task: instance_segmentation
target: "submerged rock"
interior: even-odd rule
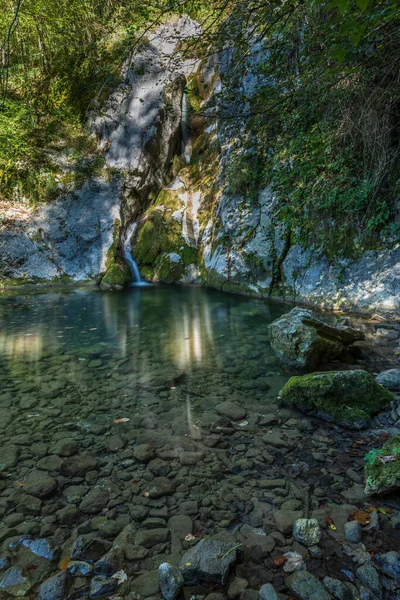
[[[391,369],[381,373],[376,377],[376,381],[383,386],[390,390],[395,391],[400,391],[400,369]]]
[[[349,345],[359,340],[363,340],[365,336],[362,332],[340,324],[333,326],[314,318],[312,311],[297,307],[276,320],[269,326],[271,346],[278,357],[285,363],[298,368],[313,368],[321,362],[326,362],[336,357]]]
[[[295,572],[286,579],[286,584],[290,591],[300,600],[330,600],[330,595],[319,581],[311,574],[304,570],[300,570]]]
[[[293,536],[295,540],[306,546],[313,546],[318,544],[321,539],[322,533],[319,525],[317,519],[297,519],[294,524],[293,529]]]
[[[67,571],[63,571],[46,580],[40,587],[39,596],[40,600],[63,600],[66,591],[67,581]]]
[[[338,371],[314,373],[302,376],[292,377],[285,385],[280,393],[281,399],[286,403],[292,405],[306,413],[319,417],[329,422],[334,422],[348,429],[364,429],[370,424],[371,416],[375,414],[392,400],[392,394],[376,382],[370,374],[361,370],[352,371]]]
[[[396,435],[388,439],[381,450],[373,450],[366,455],[367,463],[365,467],[365,492],[367,495],[378,494],[385,494],[400,489],[400,435]]]
[[[168,563],[162,563],[159,568],[158,573],[161,592],[165,600],[174,600],[178,596],[180,592],[183,587],[184,583],[183,577],[181,571],[177,567],[172,565]]]
[[[225,542],[206,540],[201,540],[198,544],[185,553],[180,562],[179,567],[182,573],[184,581],[186,585],[195,585],[205,583],[213,583],[217,585],[225,585],[228,575],[230,567],[236,562],[236,551],[237,545]]]
[[[23,596],[28,592],[31,587],[29,580],[23,576],[21,568],[16,566],[10,568],[1,576],[0,581],[0,591],[6,592],[11,595],[16,597]]]

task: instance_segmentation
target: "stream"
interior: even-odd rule
[[[37,598],[41,582],[50,580],[69,592],[40,599],[106,597],[116,593],[116,579],[102,588],[113,573],[123,570],[127,578],[117,589],[123,598],[154,597],[158,592],[157,567],[165,560],[176,564],[183,553],[202,538],[212,536],[239,544],[243,551],[235,573],[255,589],[270,581],[285,594],[284,574],[274,559],[288,549],[303,552],[309,571],[319,577],[328,575],[342,579],[356,569],[353,558],[344,551],[343,525],[351,512],[366,505],[363,489],[363,456],[384,433],[385,419],[375,421],[371,432],[351,432],[303,415],[278,403],[279,390],[294,372],[279,364],[268,343],[268,323],[293,307],[289,305],[266,302],[194,287],[147,286],[116,293],[82,289],[12,294],[0,297],[0,490],[1,538],[0,573],[10,573],[15,579],[0,579],[0,598]],[[390,350],[374,343],[374,327],[356,318],[355,323],[370,333],[370,339],[342,368],[389,368]],[[375,503],[385,508],[380,516],[384,539],[372,531],[366,535],[366,548],[399,549],[398,532],[391,533],[398,514],[398,500],[390,498]],[[293,519],[303,515],[319,518],[324,534],[319,553],[313,556],[290,537]],[[211,590],[207,587],[194,592],[196,598],[204,598]],[[329,518],[337,529],[329,529]]]

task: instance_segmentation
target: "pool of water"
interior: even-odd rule
[[[176,563],[184,551],[201,538],[218,535],[254,548],[254,535],[263,539],[261,555],[246,557],[238,572],[254,587],[264,582],[267,561],[292,543],[285,540],[286,530],[276,524],[276,510],[308,513],[322,504],[357,501],[357,475],[345,473],[362,461],[363,446],[354,446],[355,434],[338,431],[278,405],[277,395],[290,373],[275,359],[268,342],[268,324],[291,307],[195,288],[147,286],[115,294],[80,290],[15,295],[0,299],[0,514],[1,518],[0,595],[36,598],[40,584],[59,572],[54,584],[66,588],[60,598],[94,597],[93,564],[100,580],[123,568],[129,578],[117,588],[121,597],[154,596],[158,591],[153,572],[164,559]],[[75,548],[79,536],[92,550]],[[356,484],[353,499],[340,495]],[[88,567],[71,568],[74,559],[82,560]]]

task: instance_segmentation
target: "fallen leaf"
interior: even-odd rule
[[[283,565],[286,561],[285,557],[282,555],[273,559],[274,562],[276,566],[280,566]]]
[[[114,423],[124,423],[129,421],[131,419],[127,418],[120,418],[118,419],[114,419]]]
[[[384,464],[393,462],[397,461],[399,455],[397,454],[394,454],[390,455],[378,456],[378,460]]]
[[[145,497],[149,497],[150,493],[149,495],[149,492],[144,492],[143,496]]]
[[[70,564],[71,560],[69,557],[65,557],[65,558],[61,560],[59,564],[59,568],[60,570],[64,570],[67,569],[68,565]]]
[[[23,481],[19,482],[16,484],[20,487],[26,486],[27,485],[26,482],[21,482]]]
[[[293,552],[288,552],[283,555],[283,556],[286,560],[285,565],[284,563],[283,570],[286,572],[292,572],[301,569],[303,562],[302,556],[297,552],[295,551]]]
[[[354,520],[358,521],[361,525],[365,525],[369,523],[370,515],[370,513],[361,510],[357,510],[352,514],[350,516],[350,520]]]
[[[188,542],[191,541],[195,540],[196,538],[194,535],[189,533],[184,539]]]
[[[128,577],[125,571],[123,570],[119,570],[110,577],[116,580],[117,580],[117,585],[121,585],[123,582],[128,580]]]

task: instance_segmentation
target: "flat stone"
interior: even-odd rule
[[[300,570],[295,572],[287,578],[285,583],[291,592],[300,600],[330,600],[330,595],[321,583],[311,574],[304,570]]]
[[[186,585],[195,585],[205,583],[213,583],[217,585],[225,585],[228,575],[230,567],[236,562],[236,551],[237,545],[231,543],[207,540],[203,539],[197,544],[185,553],[180,562],[179,567],[181,571]]]
[[[385,371],[381,373],[376,377],[376,381],[388,389],[394,391],[400,391],[400,369],[391,369]]]
[[[259,554],[261,550],[261,552],[264,557],[274,550],[275,546],[275,540],[271,536],[267,536],[261,529],[254,528],[246,524],[241,527],[239,534],[240,538],[244,548],[248,548],[251,554],[252,550],[251,549],[255,550],[257,548]]]
[[[170,533],[168,529],[152,529],[148,530],[142,530],[138,531],[135,537],[135,545],[139,546],[143,546],[145,548],[150,548],[160,543],[164,543],[168,541]]]
[[[97,538],[90,535],[82,535],[77,538],[71,549],[71,560],[97,561],[110,549],[112,544],[107,540],[101,538]]]
[[[158,570],[154,570],[144,574],[140,576],[135,579],[132,585],[132,590],[140,596],[147,598],[148,597],[155,596],[159,593],[160,587],[159,579]]]
[[[102,511],[108,504],[109,498],[107,490],[103,487],[96,487],[91,489],[87,495],[83,499],[78,508],[83,512],[89,514],[96,514]]]
[[[355,600],[351,589],[346,583],[333,578],[327,576],[323,579],[323,583],[327,590],[333,595],[336,600]]]
[[[23,596],[30,590],[31,586],[28,578],[23,575],[21,568],[17,566],[13,566],[5,571],[0,578],[0,589],[1,591],[16,597]]]
[[[148,444],[138,444],[134,449],[134,458],[140,462],[147,463],[151,461],[151,460],[155,458],[155,449]]]
[[[245,579],[239,577],[235,577],[231,582],[228,588],[227,595],[230,600],[233,600],[240,597],[243,591],[246,590],[249,584],[248,583]]]
[[[218,414],[225,416],[234,421],[238,421],[245,418],[247,413],[243,408],[234,402],[226,401],[227,402],[220,403],[215,406],[215,409]]]
[[[92,456],[88,455],[79,455],[75,456],[71,456],[65,459],[63,462],[61,469],[62,474],[68,477],[83,477],[89,471],[95,470],[98,463],[96,458]]]
[[[66,591],[67,579],[67,571],[61,571],[61,572],[46,580],[40,587],[39,592],[39,596],[40,600],[63,600]]]
[[[165,562],[160,565],[158,571],[159,582],[160,586],[161,592],[165,600],[175,600],[181,591],[183,587],[184,583],[183,577],[181,572],[177,567]]]
[[[7,471],[13,468],[17,465],[20,451],[16,445],[5,445],[2,449],[0,459],[0,471]]]
[[[117,582],[116,579],[102,577],[100,576],[96,576],[91,580],[90,591],[90,597],[93,598],[103,597],[104,596],[113,594],[116,590],[117,586]]]

